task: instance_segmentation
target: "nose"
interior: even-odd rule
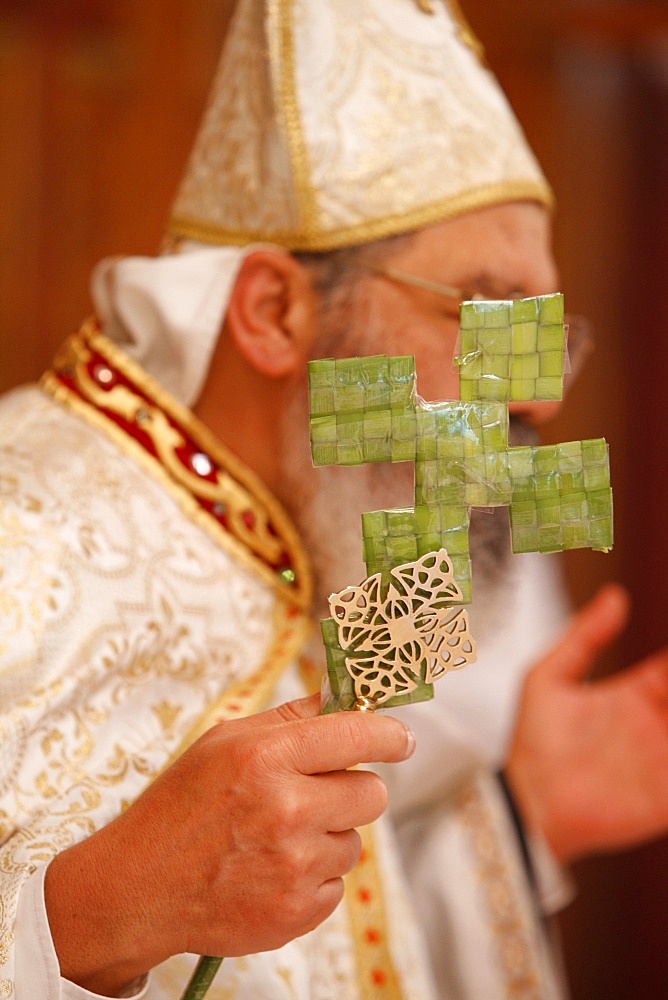
[[[548,423],[556,417],[562,407],[562,400],[538,400],[534,401],[527,401],[509,402],[508,406],[509,416],[518,418],[533,427],[539,427]]]

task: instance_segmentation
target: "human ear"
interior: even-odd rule
[[[227,328],[239,352],[254,369],[271,378],[281,378],[292,374],[305,364],[314,333],[316,299],[305,269],[286,251],[268,248],[252,252],[243,261],[232,292],[226,318]]]

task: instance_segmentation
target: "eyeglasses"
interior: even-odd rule
[[[585,317],[574,314],[564,314],[565,343],[564,374],[568,377],[567,388],[579,372],[587,358],[593,351],[595,344],[592,324]],[[390,268],[385,268],[366,263],[358,265],[376,275],[399,283],[419,288],[453,300],[453,304],[451,312],[452,318],[459,320],[459,306],[464,301],[490,301],[489,296],[442,283]],[[520,298],[519,294],[508,298]]]
[[[453,316],[459,316],[459,303],[466,301],[481,301],[487,299],[485,295],[466,290],[393,269],[380,267],[372,264],[361,264],[363,268],[377,275],[399,283],[413,286],[455,300],[456,304],[453,308]]]

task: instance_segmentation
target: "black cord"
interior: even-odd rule
[[[500,787],[503,793],[514,827],[519,845],[527,880],[536,898],[539,899],[538,884],[525,833],[523,821],[503,771],[495,773]]]

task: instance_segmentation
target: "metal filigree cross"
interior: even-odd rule
[[[443,548],[414,562],[396,567],[391,571],[389,585],[383,586],[381,574],[374,574],[358,586],[347,588],[329,599],[330,610],[337,625],[340,644],[346,654],[346,667],[353,681],[357,707],[378,707],[393,697],[410,694],[421,684],[431,684],[447,671],[461,668],[475,659],[475,644],[470,633],[467,612],[461,607],[462,595],[453,575],[447,552]]]

